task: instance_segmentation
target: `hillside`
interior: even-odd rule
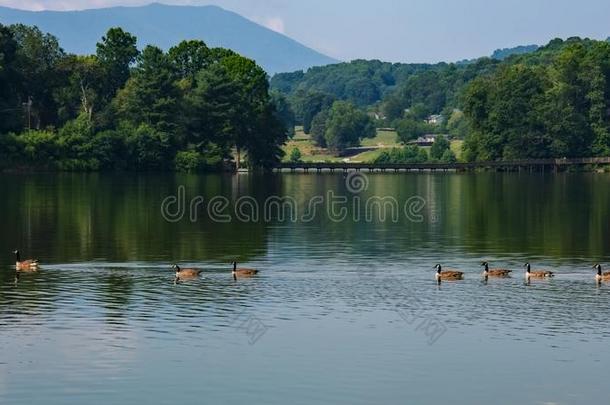
[[[96,43],[109,28],[119,26],[138,37],[140,49],[150,43],[166,49],[185,39],[201,39],[212,47],[222,47],[229,48],[243,55],[256,60],[269,74],[280,72],[308,69],[309,67],[330,64],[338,61],[313,50],[283,35],[255,23],[237,14],[215,6],[172,6],[157,4],[141,7],[118,7],[78,11],[59,12],[51,11],[33,12],[0,7],[0,23],[5,24],[22,23],[28,25],[36,25],[43,31],[57,36],[66,51],[77,54],[87,54],[94,53]]]

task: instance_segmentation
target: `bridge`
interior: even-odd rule
[[[299,163],[287,162],[281,163],[272,168],[276,171],[306,172],[313,171],[319,172],[352,171],[386,172],[390,171],[397,172],[426,171],[459,171],[488,170],[503,171],[556,172],[565,170],[571,167],[597,166],[610,165],[610,157],[598,157],[600,158],[544,159],[535,159],[504,161],[474,162],[464,163],[382,163],[378,164],[370,163],[328,162],[303,162]]]

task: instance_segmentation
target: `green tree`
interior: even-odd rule
[[[143,123],[136,127],[125,125],[120,130],[127,134],[127,141],[126,143],[129,156],[129,163],[132,169],[147,171],[150,170],[166,170],[173,167],[174,157],[170,136],[166,132],[160,131],[150,125]]]
[[[325,136],[326,142],[330,150],[337,154],[341,154],[348,147],[359,146],[361,138],[371,138],[375,136],[376,132],[373,120],[365,113],[359,110],[352,103],[341,101],[336,101],[329,111],[326,127]]]
[[[295,124],[296,124],[294,111],[292,109],[286,97],[280,93],[276,91],[271,91],[271,101],[275,110],[276,114],[276,118],[280,121],[285,129],[288,138],[292,138],[295,133]]]
[[[311,124],[314,117],[320,112],[330,108],[335,100],[334,96],[320,92],[311,92],[305,93],[299,96],[299,101],[303,124],[303,129],[304,133],[309,134],[311,129]]]
[[[426,134],[434,132],[434,128],[430,125],[425,122],[416,119],[410,116],[409,116],[397,122],[396,128],[397,134],[401,142],[406,143],[415,140],[420,137]]]
[[[63,75],[65,79],[65,83],[57,89],[55,95],[58,105],[58,113],[60,121],[64,122],[82,113],[86,115],[89,121],[92,121],[94,110],[102,103],[101,98],[103,93],[104,73],[103,69],[96,56],[78,56],[70,55],[62,60],[58,66],[59,73]]]
[[[137,67],[125,86],[118,94],[115,100],[116,109],[120,118],[136,125],[145,124],[151,126],[157,130],[180,135],[179,118],[179,113],[180,92],[175,82],[171,63],[161,49],[153,46],[147,46],[139,57]]]
[[[187,41],[183,41],[169,50],[168,57],[174,68],[174,71],[178,78],[189,80],[190,82],[194,81],[196,75],[202,70],[208,67],[212,61],[212,56],[210,50],[204,42],[199,40],[191,40]]]
[[[225,67],[228,75],[236,84],[240,91],[236,94],[238,102],[235,106],[238,118],[233,123],[233,129],[230,135],[230,142],[235,147],[237,154],[237,161],[239,165],[241,150],[247,150],[248,159],[252,166],[267,167],[280,160],[283,155],[281,146],[287,138],[287,133],[283,124],[279,119],[269,93],[269,87],[266,72],[252,60],[236,54],[229,54],[220,60],[220,64]]]
[[[440,160],[445,152],[450,149],[450,142],[443,136],[437,136],[436,140],[432,145],[430,149],[430,157],[436,160]]]
[[[0,24],[0,135],[10,131],[17,131],[22,128],[22,108],[19,104],[19,96],[17,86],[20,80],[15,65],[18,45],[14,38],[13,32],[7,27]]]
[[[96,54],[105,72],[105,96],[108,100],[116,95],[118,90],[122,88],[130,77],[130,67],[136,60],[139,54],[136,37],[120,28],[111,28],[96,46],[97,51]]]
[[[293,163],[298,163],[302,161],[302,156],[301,152],[299,148],[295,147],[296,148],[293,148],[290,154],[289,160]]]
[[[455,154],[451,149],[448,149],[443,152],[443,154],[440,159],[440,162],[445,163],[453,163],[457,162],[457,158]]]
[[[327,123],[329,115],[329,110],[322,110],[314,117],[311,123],[311,128],[310,133],[313,141],[318,147],[326,148],[327,146],[325,134],[326,134]]]
[[[53,126],[57,124],[57,107],[54,96],[54,91],[61,79],[57,72],[56,66],[65,56],[64,52],[59,45],[57,38],[49,34],[42,33],[37,27],[31,27],[20,24],[9,26],[17,45],[14,63],[14,67],[19,76],[19,81],[14,85],[18,86],[19,105],[25,105],[25,126],[29,128],[42,128],[48,126]]]

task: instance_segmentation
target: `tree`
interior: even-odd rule
[[[428,159],[428,155],[425,150],[414,145],[408,145],[403,148],[392,148],[389,152],[383,151],[374,161],[374,163],[381,164],[417,163],[425,163]]]
[[[450,149],[450,143],[444,136],[438,135],[435,141],[432,145],[430,149],[430,157],[436,160],[440,160],[446,151]]]
[[[326,134],[326,130],[329,114],[328,110],[323,110],[318,113],[312,120],[310,133],[312,139],[317,146],[324,148],[328,147],[327,146],[325,134]]]
[[[245,149],[248,154],[248,160],[254,166],[267,167],[280,160],[283,155],[281,146],[287,138],[285,127],[279,119],[269,93],[269,87],[266,72],[252,60],[236,54],[228,53],[218,61],[226,70],[229,77],[235,82],[239,89],[237,93],[238,102],[235,106],[238,118],[233,123],[233,130],[231,134],[231,142],[237,153],[237,161],[239,166],[241,149]]]
[[[336,101],[329,111],[326,126],[325,136],[326,142],[330,150],[337,154],[342,153],[346,148],[359,145],[360,139],[374,137],[376,133],[374,123],[370,117],[365,113],[359,110],[352,104],[348,102]]]
[[[168,133],[157,130],[153,126],[146,124],[141,124],[136,127],[125,125],[120,129],[127,134],[127,148],[129,155],[129,162],[132,167],[137,170],[164,170],[173,167],[173,157],[171,140]]]
[[[302,110],[303,129],[304,133],[309,134],[310,132],[312,120],[319,112],[330,108],[335,100],[334,96],[320,92],[310,92],[300,96],[301,112]]]
[[[19,104],[19,97],[17,85],[20,80],[15,65],[18,44],[15,40],[12,30],[0,24],[0,134],[12,131],[16,131],[22,128],[22,123],[21,114],[22,108]]]
[[[61,79],[56,70],[57,65],[65,55],[58,42],[57,38],[49,34],[44,34],[36,27],[30,27],[20,24],[9,26],[17,45],[14,67],[19,76],[18,85],[19,102],[18,106],[25,105],[25,123],[27,128],[40,128],[57,124],[57,107],[54,96],[54,90]]]
[[[215,64],[206,69],[202,70],[197,74],[193,91],[188,94],[185,102],[187,115],[189,118],[186,122],[186,126],[189,137],[188,141],[194,144],[197,151],[203,152],[210,142],[217,144],[224,148],[228,152],[234,146],[231,137],[240,119],[237,106],[240,101],[238,85],[230,78],[225,67],[219,64]]]
[[[147,46],[138,59],[138,64],[126,85],[118,94],[115,100],[116,107],[119,117],[135,125],[145,124],[152,126],[155,130],[180,135],[179,118],[178,110],[180,93],[174,80],[173,69],[166,55],[161,49],[153,46]]]
[[[192,82],[197,74],[202,70],[208,67],[212,61],[212,56],[210,50],[203,41],[195,40],[190,40],[188,41],[183,41],[169,50],[168,55],[169,61],[174,65],[174,71],[178,78],[182,79],[186,79]]]
[[[457,159],[455,154],[451,149],[447,149],[443,154],[440,159],[441,162],[444,163],[453,163],[457,162]]]
[[[56,98],[58,102],[58,113],[60,120],[64,122],[79,114],[84,113],[91,123],[94,110],[97,106],[103,93],[104,71],[96,56],[78,56],[70,55],[62,60],[59,64],[58,70],[65,78],[65,84],[56,91]]]
[[[408,116],[397,123],[396,127],[397,135],[401,142],[406,143],[415,140],[420,137],[428,133],[433,132],[434,128],[430,125],[422,121],[417,120],[410,116]]]
[[[106,74],[105,92],[105,96],[108,100],[116,95],[118,90],[122,88],[130,77],[130,67],[136,60],[139,54],[136,37],[124,31],[120,28],[111,28],[96,46],[97,51],[96,54]]]
[[[469,125],[468,121],[465,116],[464,112],[460,110],[455,110],[451,112],[451,113],[447,122],[447,126],[446,128],[448,132],[453,138],[460,139],[464,139],[468,135],[469,129]]]
[[[293,148],[290,154],[289,160],[293,163],[298,163],[302,161],[302,156],[301,151],[297,147]]]
[[[291,138],[295,135],[295,115],[286,97],[280,93],[276,91],[271,91],[271,101],[273,105],[276,112],[276,118],[282,123],[288,137]]]

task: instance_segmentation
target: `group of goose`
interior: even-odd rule
[[[464,276],[464,272],[453,270],[444,270],[440,264],[435,265],[436,273],[436,280],[439,282],[446,280],[451,281],[463,280]],[[554,277],[554,272],[546,270],[532,270],[529,262],[524,265],[525,269],[525,277],[528,282],[531,279],[542,279]],[[512,270],[496,268],[490,270],[488,262],[482,262],[480,265],[484,267],[483,276],[486,279],[490,277],[503,278],[510,277]],[[598,282],[610,282],[610,272],[602,272],[602,267],[599,263],[593,266],[596,271],[595,280]]]
[[[464,272],[453,270],[443,270],[441,263],[435,266],[436,272],[435,278],[438,282],[445,281],[455,281],[464,279]],[[33,259],[21,260],[19,249],[14,251],[16,262],[16,272],[34,272],[38,270],[39,266],[39,261]],[[203,270],[192,268],[182,268],[175,263],[172,267],[175,272],[175,281],[178,282],[199,277]],[[526,280],[535,279],[542,279],[554,277],[554,272],[546,270],[532,270],[530,263],[525,263],[525,276]],[[490,270],[488,261],[480,264],[484,267],[483,276],[486,279],[490,277],[503,278],[510,277],[512,270],[496,268]],[[236,262],[233,263],[232,275],[234,279],[251,277],[257,275],[259,270],[244,268],[238,268]],[[602,272],[602,267],[599,263],[593,266],[596,271],[595,280],[598,282],[610,281],[610,272]]]
[[[203,271],[204,270],[192,268],[182,268],[176,264],[171,267],[175,272],[175,282],[178,282],[198,278]],[[39,261],[34,259],[22,260],[21,259],[19,250],[15,250],[14,253],[16,261],[16,272],[36,272],[39,268]],[[233,262],[232,277],[236,280],[239,278],[247,278],[252,277],[258,274],[258,270],[245,268],[237,268],[237,262]]]

